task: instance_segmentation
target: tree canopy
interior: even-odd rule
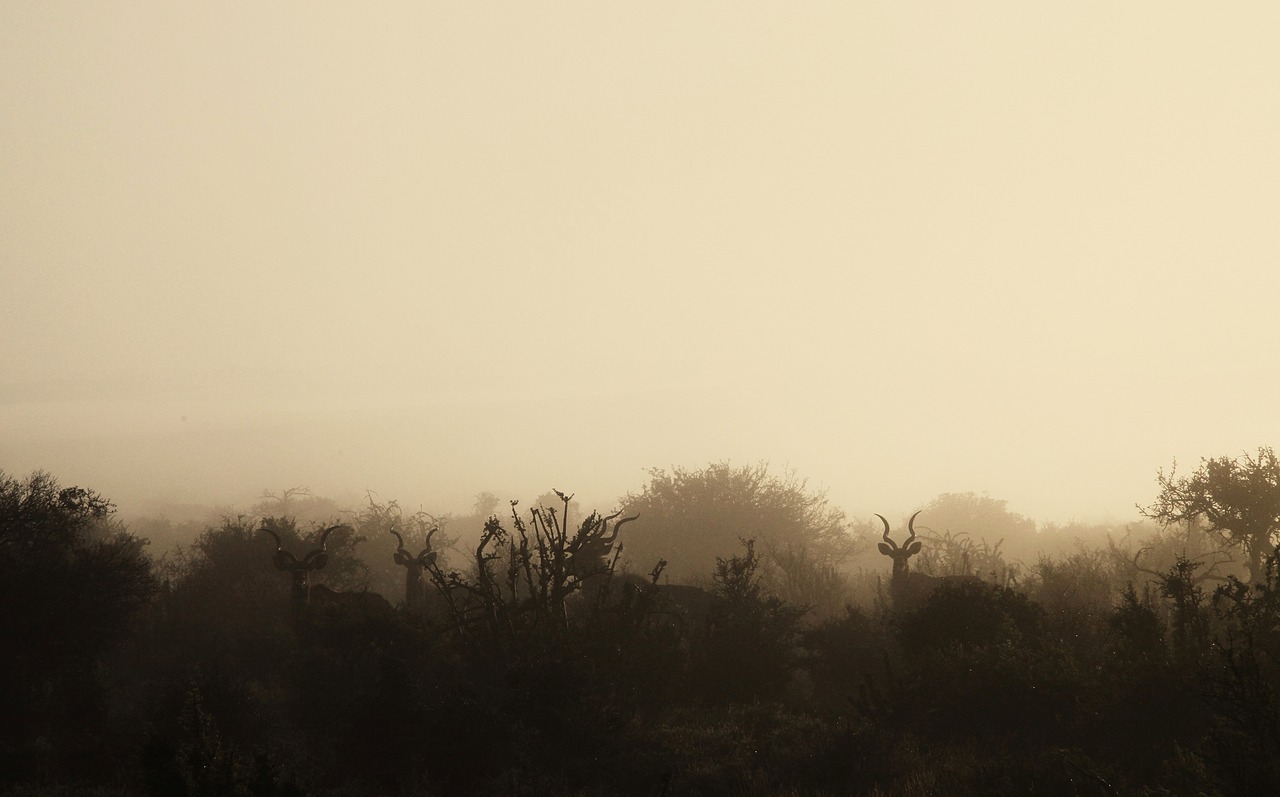
[[[1223,534],[1230,542],[1244,549],[1253,581],[1260,581],[1264,576],[1266,557],[1274,551],[1276,530],[1280,529],[1280,461],[1271,447],[1260,447],[1255,454],[1245,453],[1235,459],[1227,456],[1202,460],[1199,468],[1188,477],[1176,476],[1176,461],[1167,474],[1162,470],[1158,472],[1157,479],[1160,490],[1155,501],[1148,507],[1137,506],[1144,515],[1164,524],[1188,522],[1202,517],[1207,523],[1206,532]]]
[[[803,549],[826,560],[840,558],[850,544],[847,519],[843,510],[830,505],[824,492],[809,490],[805,481],[788,472],[780,476],[770,474],[766,463],[736,467],[722,461],[697,470],[679,468],[650,470],[650,481],[640,492],[627,494],[620,501],[624,514],[640,516],[624,533],[624,557],[637,572],[648,572],[660,559],[668,562],[667,574],[676,581],[688,581],[709,576],[718,560],[738,549],[743,539],[756,539],[768,550]]]
[[[153,593],[155,586],[148,559],[142,551],[143,543],[109,522],[115,506],[97,493],[78,487],[62,488],[50,474],[39,470],[21,481],[0,471],[0,596],[3,636],[11,645],[9,652],[40,668],[57,667],[70,658],[90,657],[103,645],[120,636],[133,614]]]
[[[0,705],[4,706],[5,722],[0,724],[0,772],[21,773],[33,767],[46,766],[62,753],[50,740],[62,738],[62,728],[95,721],[86,706],[69,697],[83,693],[83,685],[92,683],[96,665],[130,628],[130,622],[154,593],[156,584],[141,542],[110,521],[114,506],[99,494],[79,487],[62,488],[50,474],[39,470],[21,481],[0,471],[0,651]]]
[[[1007,501],[971,492],[959,493],[944,493],[936,496],[922,511],[916,528],[928,528],[938,534],[963,534],[982,539],[997,540],[1034,534],[1036,530],[1036,521],[1007,510]]]

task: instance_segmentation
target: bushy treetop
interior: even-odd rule
[[[767,549],[804,548],[824,558],[841,558],[850,543],[847,518],[843,510],[830,505],[824,492],[809,490],[807,483],[789,471],[780,476],[770,474],[766,463],[736,467],[722,461],[697,470],[678,468],[649,470],[650,481],[639,493],[629,493],[619,501],[626,515],[640,515],[623,539],[624,557],[637,572],[648,572],[659,559],[668,561],[667,574],[675,581],[688,581],[711,573],[718,557],[730,555],[744,539],[756,539]]]

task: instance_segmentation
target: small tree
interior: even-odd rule
[[[917,524],[936,535],[964,535],[978,539],[1014,540],[1033,536],[1037,530],[1035,521],[1007,509],[1007,501],[971,492],[961,493],[943,493],[934,498],[921,512],[921,519],[928,524]]]
[[[647,572],[659,559],[668,561],[667,574],[679,581],[689,581],[712,570],[719,555],[736,547],[741,539],[756,539],[766,551],[803,550],[820,565],[838,562],[854,545],[844,511],[830,505],[824,493],[808,490],[806,482],[789,473],[780,477],[769,474],[767,464],[736,467],[722,461],[698,470],[652,468],[649,483],[638,493],[630,493],[619,500],[625,513],[641,517],[628,531],[625,556],[638,572]]]
[[[454,545],[457,539],[444,528],[454,520],[450,515],[436,515],[423,510],[407,513],[394,498],[384,502],[377,499],[370,490],[367,494],[367,506],[359,511],[349,513],[359,538],[365,541],[363,555],[369,576],[369,588],[396,600],[402,598],[408,599],[405,583],[405,568],[395,554],[403,545],[415,553],[427,545],[442,559],[440,552]],[[442,569],[447,567],[445,562],[440,563]]]
[[[331,499],[316,495],[306,486],[294,486],[283,489],[278,493],[268,490],[264,490],[256,503],[250,507],[249,514],[263,516],[288,517],[304,524],[323,524],[342,512],[338,503]]]
[[[517,509],[518,501],[511,501],[511,530],[496,515],[489,518],[473,555],[473,572],[444,571],[437,562],[427,563],[427,572],[445,602],[457,628],[477,628],[484,634],[496,638],[519,637],[524,631],[559,632],[570,624],[566,606],[576,596],[593,603],[613,578],[619,552],[613,549],[620,527],[634,518],[620,518],[620,512],[605,517],[593,511],[574,530],[568,521],[572,496],[556,491],[562,507],[534,506],[527,522]]]
[[[723,701],[772,700],[780,697],[796,664],[796,647],[799,637],[799,621],[805,610],[766,593],[760,579],[760,559],[756,553],[754,540],[743,539],[743,554],[726,559],[717,558],[713,580],[710,631],[694,669],[693,679],[703,697]]]
[[[1276,530],[1280,528],[1280,460],[1270,447],[1259,447],[1256,456],[1246,453],[1238,458],[1223,457],[1201,461],[1201,467],[1188,477],[1177,478],[1176,462],[1167,475],[1162,469],[1157,476],[1160,492],[1152,506],[1138,508],[1144,515],[1164,524],[1183,523],[1202,517],[1207,521],[1206,532],[1223,534],[1230,542],[1245,551],[1252,580],[1256,582],[1264,578],[1266,557],[1274,550]]]

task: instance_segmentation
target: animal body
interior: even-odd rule
[[[689,585],[648,583],[640,587],[641,594],[651,601],[650,608],[654,618],[673,627],[689,642],[705,637],[710,631],[713,601],[712,593],[700,587]]]

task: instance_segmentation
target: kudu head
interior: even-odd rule
[[[905,579],[909,571],[908,561],[910,557],[919,553],[922,546],[920,542],[915,540],[914,520],[920,514],[920,510],[913,514],[908,521],[909,536],[900,547],[889,537],[890,526],[887,520],[880,514],[875,515],[881,520],[884,527],[883,542],[878,544],[878,550],[883,554],[890,557],[893,562],[893,583],[900,586]]]
[[[586,520],[566,547],[570,567],[576,578],[584,579],[607,569],[609,556],[622,526],[638,518],[638,515],[618,520],[610,533],[609,524],[621,515],[620,511],[612,515],[603,517],[594,515]]]
[[[326,548],[327,537],[340,525],[332,526],[324,530],[320,538],[319,547],[309,552],[300,560],[291,552],[284,549],[277,533],[266,525],[265,520],[260,530],[270,535],[276,542],[276,550],[272,558],[273,563],[277,569],[289,572],[292,576],[292,590],[295,601],[305,603],[309,601],[311,572],[322,569],[327,563],[329,558]]]
[[[437,559],[438,552],[434,551],[431,540],[434,535],[439,531],[439,527],[432,527],[426,535],[425,546],[417,555],[412,554],[409,550],[405,548],[403,537],[393,528],[389,531],[398,540],[398,549],[394,555],[394,561],[398,564],[407,568],[411,571],[421,573],[422,569],[431,564]]]
[[[610,529],[610,524],[621,515],[621,511],[608,516],[601,516],[594,513],[583,521],[575,534],[567,540],[564,548],[565,568],[564,594],[578,590],[589,606],[595,604],[607,589],[613,569],[612,555],[621,528],[627,523],[638,518],[639,515],[618,520]]]
[[[406,602],[414,606],[422,600],[426,581],[424,574],[424,569],[435,563],[438,553],[432,547],[432,538],[439,530],[438,526],[430,529],[426,536],[425,547],[416,556],[405,547],[403,537],[393,528],[389,531],[398,540],[398,548],[393,557],[396,564],[406,567]]]

